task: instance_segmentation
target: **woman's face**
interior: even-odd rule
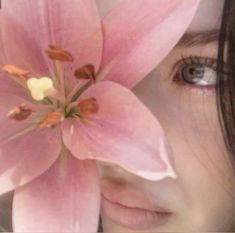
[[[215,90],[213,86],[216,77],[214,71],[217,48],[216,32],[219,28],[224,0],[202,0],[194,19],[182,40],[161,63],[154,71],[133,89],[134,93],[145,103],[162,125],[173,152],[174,165],[178,179],[167,178],[156,182],[145,180],[128,173],[117,166],[101,165],[102,175],[102,190],[104,198],[102,204],[102,219],[104,232],[127,232],[146,231],[150,232],[199,231],[235,231],[235,178],[224,143],[218,120],[217,113]],[[173,214],[161,218],[155,211],[159,205]],[[101,1],[101,7],[104,12],[113,4],[117,4],[118,0]],[[200,34],[192,37],[190,33],[208,30],[207,39]]]

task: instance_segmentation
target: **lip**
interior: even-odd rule
[[[116,184],[106,180],[102,180],[102,213],[113,221],[129,229],[134,230],[149,230],[161,226],[165,224],[169,221],[173,214],[167,209],[161,206],[151,202],[148,197],[139,190],[137,190],[129,186]]]

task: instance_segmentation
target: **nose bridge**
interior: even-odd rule
[[[159,118],[159,114],[161,114],[160,106],[159,102],[161,102],[158,97],[160,93],[155,93],[165,91],[158,88],[162,82],[164,73],[162,73],[160,68],[156,67],[150,74],[132,89],[133,92],[142,103],[151,111],[159,125],[159,126],[163,132],[162,141],[160,137],[150,138],[150,146],[154,147],[157,145],[158,147],[156,151],[156,157],[157,159],[158,153],[166,155],[168,161],[164,161],[164,164],[169,167],[172,166],[174,170],[175,166],[173,152],[171,144],[169,138],[167,136],[165,129],[162,124]],[[100,175],[102,179],[108,179],[112,181],[117,183],[130,184],[136,185],[140,183],[146,183],[147,180],[136,175],[130,172],[119,166],[114,164],[98,161],[99,167]],[[143,127],[142,131],[149,130],[151,133],[151,129],[146,128],[147,124]],[[131,156],[126,153],[125,156]],[[154,142],[156,139],[156,143]],[[165,158],[161,158],[162,160]]]

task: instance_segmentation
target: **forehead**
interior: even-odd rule
[[[223,10],[224,0],[201,0],[201,1],[198,8],[193,20],[190,25],[187,31],[194,31],[203,30],[203,31],[215,29],[219,29],[221,21],[222,15]]]
[[[188,31],[207,30],[214,29],[218,29],[220,26],[221,19],[224,2],[226,0],[201,0],[198,9],[192,22],[188,29]],[[101,15],[103,15],[116,5],[124,0],[96,0],[100,11]]]

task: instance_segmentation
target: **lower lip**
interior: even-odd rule
[[[118,203],[113,202],[105,197],[103,195],[102,198],[102,210],[105,215],[112,220],[122,226],[132,230],[148,230],[153,229],[162,225],[166,224],[172,215],[172,213],[164,213],[147,210],[140,208],[134,208],[125,206]]]

